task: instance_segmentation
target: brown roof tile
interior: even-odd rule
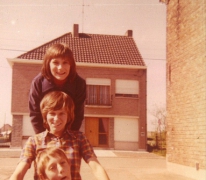
[[[83,33],[79,33],[79,37],[73,37],[71,32],[61,36],[47,43],[32,50],[17,57],[18,58],[23,59],[42,60],[44,55],[47,48],[53,44],[58,43],[64,43],[68,44],[72,51],[73,51],[76,62],[90,63],[111,64],[125,65],[146,66],[137,47],[132,37],[125,36],[109,35],[87,34]]]

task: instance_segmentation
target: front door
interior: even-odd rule
[[[88,117],[87,117],[85,119],[85,133],[90,142],[92,146],[96,147],[101,146],[108,146],[108,139],[109,119],[107,118]]]
[[[92,118],[85,118],[85,132],[86,136],[89,140],[92,146],[98,146],[98,118],[90,117]]]

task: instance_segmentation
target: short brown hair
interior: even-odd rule
[[[74,79],[76,75],[76,64],[74,59],[73,54],[71,50],[66,44],[61,43],[59,44],[54,44],[48,48],[44,56],[43,63],[41,71],[42,75],[47,79],[51,81],[53,80],[53,77],[51,73],[50,66],[50,61],[55,58],[62,58],[69,61],[70,67],[70,72],[68,77],[70,82],[72,82]]]
[[[67,112],[68,117],[67,122],[67,128],[70,128],[72,123],[73,123],[74,119],[74,105],[73,101],[71,97],[65,93],[61,91],[51,91],[45,95],[41,101],[40,105],[40,109],[42,114],[43,119],[43,123],[44,127],[48,130],[50,130],[49,126],[47,122],[47,118],[46,117],[49,111],[58,110],[65,108]]]
[[[71,167],[71,164],[67,157],[65,153],[62,149],[54,147],[49,147],[51,148],[47,148],[40,152],[38,154],[35,160],[35,169],[37,173],[39,178],[40,178],[40,180],[43,178],[43,179],[47,177],[45,173],[45,169],[47,164],[50,159],[50,157],[55,157],[53,158],[59,157],[63,159],[67,159],[66,160]]]

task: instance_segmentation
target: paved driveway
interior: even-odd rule
[[[144,152],[123,151],[103,150],[95,150],[99,160],[106,170],[111,180],[194,180],[189,178],[168,172],[166,169],[166,161],[164,157],[159,156],[152,153]],[[0,156],[0,180],[7,180],[15,168],[18,161],[16,154],[12,156],[11,153],[6,155],[12,158],[9,158]],[[81,170],[82,180],[95,180],[95,179],[88,165],[83,161],[82,163]],[[27,180],[33,180],[33,166],[27,173],[24,179]],[[0,155],[3,155],[2,151],[0,151]],[[8,153],[7,151],[3,153]]]

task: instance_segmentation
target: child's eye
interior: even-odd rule
[[[69,62],[68,61],[64,61],[63,64],[69,64]]]
[[[56,168],[54,166],[50,166],[49,170],[54,170]]]
[[[54,112],[49,112],[48,114],[52,116],[56,115],[55,114]]]
[[[66,163],[66,161],[63,161],[59,163],[62,165],[63,167]]]

